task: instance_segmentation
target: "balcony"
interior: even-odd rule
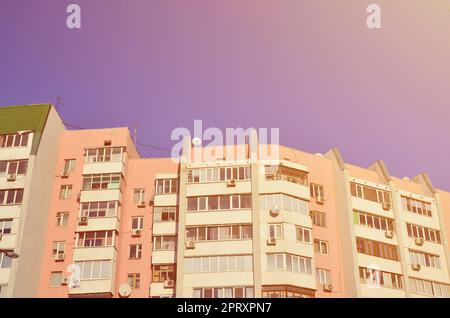
[[[165,288],[163,282],[152,282],[150,285],[150,296],[173,296],[174,294],[174,288]]]
[[[167,194],[155,195],[154,198],[154,206],[177,206],[178,204],[178,196],[175,192],[174,194]]]
[[[398,289],[382,287],[369,286],[366,284],[362,284],[360,285],[361,289],[361,296],[364,298],[405,298],[406,294],[404,290],[402,289]]]
[[[9,179],[11,175],[7,174],[5,175],[0,175],[0,189],[18,189],[23,188],[25,187],[26,175],[14,175],[14,179]]]
[[[85,232],[92,231],[99,231],[114,230],[119,231],[119,227],[120,223],[118,218],[116,217],[104,217],[102,218],[87,218],[87,225],[80,225],[80,223],[77,224],[77,231],[81,231]]]
[[[177,223],[175,222],[154,222],[153,225],[153,235],[175,235],[177,232]]]
[[[380,216],[394,218],[394,215],[392,209],[386,210],[384,209],[382,204],[380,203],[364,199],[352,196],[351,198],[352,202],[353,209],[378,215]]]
[[[80,285],[78,288],[74,288],[69,291],[70,296],[71,295],[84,294],[94,294],[109,293],[113,294],[114,293],[113,286],[113,279],[95,279],[91,280],[81,280]]]
[[[80,202],[88,202],[109,201],[121,201],[121,197],[122,193],[121,189],[118,187],[113,187],[106,189],[84,190],[81,191],[80,200]]]
[[[10,276],[11,268],[0,268],[0,284],[8,284]]]
[[[115,260],[117,252],[115,247],[111,246],[105,247],[74,247],[74,253],[73,258],[74,262],[76,261],[99,260],[106,260],[110,259]]]
[[[283,193],[309,201],[310,199],[310,193],[307,180],[306,175],[298,176],[300,175],[291,175],[279,173],[266,173],[264,181],[260,181],[260,193],[268,194],[273,193]]]
[[[176,251],[172,250],[153,250],[152,253],[152,263],[155,264],[172,264],[176,263]]]
[[[187,184],[186,189],[186,196],[196,196],[219,195],[231,194],[242,193],[251,193],[251,181],[247,180],[243,181],[235,180],[234,184],[228,181],[223,181],[204,183],[193,183]]]
[[[252,239],[247,239],[245,240],[237,240],[215,241],[199,241],[195,242],[195,248],[190,249],[186,249],[185,246],[181,246],[178,248],[184,248],[185,252],[184,253],[185,257],[195,256],[199,256],[218,255],[216,254],[224,255],[247,254],[253,254],[252,243]]]
[[[121,161],[117,161],[113,162],[109,161],[111,162],[103,162],[85,163],[83,167],[83,175],[96,174],[121,173],[123,173],[125,168],[125,164]]]
[[[193,288],[200,287],[207,287],[230,286],[254,286],[253,271],[247,271],[245,272],[228,272],[206,273],[196,273],[184,274],[184,287],[189,290]],[[183,297],[192,297],[192,294],[184,294]]]
[[[307,274],[299,272],[280,271],[276,271],[270,272],[264,271],[262,274],[262,285],[288,285],[316,290],[315,275]]]
[[[221,224],[243,224],[252,223],[252,213],[251,209],[245,209],[241,210],[240,209],[236,210],[217,211],[199,212],[189,212],[185,214],[186,220],[186,225],[196,225],[201,224],[205,225],[212,224],[217,224],[219,219]]]

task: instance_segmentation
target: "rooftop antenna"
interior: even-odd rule
[[[57,111],[58,109],[59,111],[59,107],[64,105],[64,102],[62,97],[61,96],[57,96],[56,101],[55,107]]]

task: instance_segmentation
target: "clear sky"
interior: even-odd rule
[[[450,1],[395,0],[343,0],[339,1],[319,0],[83,0],[0,0],[0,105],[48,102],[56,103],[56,96],[62,96],[64,104],[58,109],[66,123],[86,128],[138,125],[139,142],[170,149],[174,143],[169,137],[175,127],[193,128],[193,119],[202,119],[204,127],[279,127],[281,144],[311,152],[326,152],[332,147],[339,147],[346,162],[367,166],[377,159],[383,159],[392,175],[413,177],[423,171],[428,172],[435,185],[450,190],[450,33]],[[80,4],[82,11],[82,30],[68,30],[65,9],[70,2]],[[382,29],[370,31],[366,26],[366,8],[369,3],[380,4],[382,12]],[[167,152],[140,146],[141,153],[147,156],[168,156]]]

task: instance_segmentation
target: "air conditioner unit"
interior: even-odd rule
[[[394,236],[394,232],[389,230],[385,231],[385,237],[388,238],[392,239]]]
[[[8,175],[7,181],[9,182],[16,181],[16,174],[12,174]]]
[[[68,278],[64,278],[61,283],[62,286],[67,286],[68,284]]]
[[[150,206],[153,206],[154,204],[154,200],[150,200],[149,203]]]
[[[78,223],[78,225],[82,226],[86,226],[88,224],[88,220],[87,217],[83,216],[84,217],[81,217]]]
[[[68,178],[69,174],[69,172],[67,171],[63,171],[61,174],[61,178]]]
[[[141,201],[138,203],[138,207],[145,207],[146,206],[146,202],[145,201]]]
[[[63,254],[57,253],[54,257],[55,261],[64,261],[65,257],[65,254]]]
[[[174,286],[174,282],[175,284],[174,280],[165,280],[164,283],[164,288],[173,288]]]
[[[414,241],[416,245],[421,246],[425,243],[424,242],[423,238],[416,237]]]
[[[277,239],[275,237],[271,237],[267,239],[267,245],[271,245],[272,246],[276,245]]]
[[[77,202],[80,202],[81,198],[81,193],[78,193],[77,196]]]
[[[386,211],[391,209],[391,204],[388,202],[383,202],[382,204],[383,210],[387,210]]]
[[[421,265],[417,263],[413,263],[412,265],[411,263],[411,267],[413,271],[420,271],[421,267]]]
[[[323,284],[323,286],[322,286],[324,291],[327,292],[332,292],[333,288],[332,284],[326,283],[328,284]]]
[[[133,229],[132,232],[132,237],[140,237],[141,235],[141,230],[139,229]]]
[[[273,206],[270,210],[270,215],[273,217],[275,217],[279,215],[279,207],[277,206]]]
[[[195,247],[195,241],[191,240],[187,240],[189,241],[186,241],[185,246],[186,244],[186,249],[194,249]]]
[[[236,180],[234,179],[230,180],[227,182],[227,187],[235,187],[236,185]]]
[[[111,146],[112,144],[112,140],[104,140],[104,146]]]
[[[324,204],[324,198],[322,196],[318,196],[317,198],[316,196],[316,203],[319,204]]]

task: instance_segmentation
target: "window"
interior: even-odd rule
[[[361,284],[366,284],[373,287],[381,287],[399,289],[403,289],[403,275],[395,273],[392,273],[364,267],[359,267],[359,271],[360,281]]]
[[[265,179],[270,181],[275,180],[284,180],[290,182],[307,186],[308,184],[307,172],[302,171],[284,166],[274,165],[276,166],[265,166]]]
[[[10,189],[6,190],[0,190],[0,206],[3,205],[10,205],[21,204],[23,199],[23,189]]]
[[[76,265],[80,266],[81,274],[81,280],[104,279],[111,279],[112,261],[110,260],[95,260],[93,261],[83,261],[75,262]]]
[[[206,168],[188,169],[188,183],[203,183],[224,181],[231,180],[249,180],[251,176],[251,171],[250,166],[241,166],[237,167],[220,167]]]
[[[26,132],[24,133],[4,134],[0,134],[0,148],[22,147],[27,147],[30,133]]]
[[[59,196],[60,200],[69,199],[71,198],[72,190],[72,185],[62,185],[60,189],[60,194]]]
[[[403,211],[408,212],[414,213],[422,215],[431,217],[432,215],[431,207],[431,203],[426,202],[410,198],[405,196],[401,196],[402,201],[402,205]]]
[[[121,179],[121,174],[94,174],[92,175],[87,175],[83,176],[83,181],[82,190],[89,190],[112,189],[120,189]]]
[[[166,194],[174,194],[178,192],[178,179],[173,178],[175,179],[157,179],[156,182],[156,193],[157,195]]]
[[[311,183],[310,186],[310,193],[311,197],[317,199],[322,199],[323,201],[324,195],[324,189],[323,185],[322,185]]]
[[[413,264],[420,264],[421,266],[434,268],[439,269],[441,268],[440,259],[441,258],[437,255],[427,253],[410,249],[409,248],[410,263]]]
[[[272,194],[268,195],[260,195],[260,208],[266,210],[271,210],[274,206],[278,207],[281,211],[288,212],[298,214],[308,215],[308,206],[307,202],[299,198],[294,197],[283,194]]]
[[[97,247],[114,246],[115,235],[114,231],[93,231],[89,232],[82,232],[78,233],[77,247]]]
[[[385,231],[387,230],[394,231],[394,221],[391,219],[364,212],[358,211],[354,211],[354,220],[355,224],[367,227]]]
[[[140,203],[145,201],[145,189],[134,189],[133,198],[133,203],[135,203],[140,204]]]
[[[427,241],[439,244],[441,244],[441,238],[440,231],[438,230],[433,229],[420,226],[408,223],[407,224],[407,232],[409,237],[414,238],[421,238]]]
[[[0,253],[0,268],[11,268],[12,262],[12,258],[9,258],[11,257],[5,255],[4,253]],[[8,251],[4,250],[6,251],[4,252],[10,252]]]
[[[213,256],[191,257],[185,258],[184,265],[185,271],[186,273],[215,272],[236,272],[253,271],[253,264],[252,255],[226,255],[224,256]]]
[[[386,203],[391,204],[391,197],[389,192],[371,187],[370,187],[352,182],[350,184],[351,192],[352,196],[380,203]]]
[[[312,259],[304,257],[291,254],[283,253],[278,254],[267,254],[267,271],[280,271],[299,272],[308,274],[312,274]]]
[[[309,290],[302,288],[286,285],[278,285],[273,286],[262,286],[262,297],[265,298],[314,298],[314,291]]]
[[[52,254],[53,256],[60,255],[64,254],[65,252],[65,241],[54,241],[53,243]]]
[[[129,259],[141,259],[142,255],[142,244],[133,244],[135,245],[130,245]]]
[[[0,235],[12,234],[11,233],[12,229],[12,225],[13,219],[0,219]]]
[[[176,207],[174,206],[168,206],[164,207],[154,207],[153,223],[154,222],[171,222],[176,221]]]
[[[21,160],[17,161],[0,161],[0,176],[11,175],[26,175],[27,170],[28,166],[28,160]]]
[[[131,229],[134,230],[143,230],[144,226],[144,217],[142,216],[131,217]]]
[[[7,285],[0,285],[0,298],[6,298],[7,296]]]
[[[269,224],[269,236],[270,238],[283,239],[283,224],[279,223],[281,224]]]
[[[118,201],[104,201],[102,202],[85,202],[81,203],[81,217],[94,218],[115,217],[118,206]]]
[[[58,272],[51,272],[50,277],[50,287],[60,287],[62,283],[63,275],[64,274],[60,271]]]
[[[326,214],[321,212],[315,211],[311,211],[311,216],[313,225],[319,226],[322,227],[326,227],[327,225],[326,218]]]
[[[162,250],[173,251],[175,250],[176,242],[176,236],[154,236],[153,239],[153,250]]]
[[[69,213],[67,212],[58,212],[57,215],[57,220],[56,224],[58,227],[62,227],[67,226],[69,218]]]
[[[131,286],[132,290],[139,289],[140,287],[140,274],[138,273],[131,273],[127,275],[127,283]]]
[[[105,148],[88,149],[86,153],[86,163],[107,162],[117,162],[122,161],[123,154],[124,152],[124,148],[122,147],[108,147],[106,148]]]
[[[318,283],[322,285],[325,284],[330,284],[332,283],[331,276],[331,271],[329,270],[316,268],[316,279]]]
[[[357,249],[358,253],[379,257],[396,261],[399,261],[398,257],[397,246],[383,243],[376,241],[365,239],[357,237],[356,240]]]
[[[191,197],[187,198],[187,207],[188,212],[199,211],[227,210],[234,209],[247,209],[251,208],[251,194],[237,194],[235,195],[207,196],[205,197]]]
[[[175,280],[176,276],[176,266],[173,264],[169,264],[165,265],[153,265],[152,272],[152,282],[163,282],[167,280]]]
[[[328,242],[321,240],[315,239],[314,242],[314,248],[316,253],[319,253],[323,255],[328,255]]]
[[[195,288],[193,292],[193,298],[254,298],[254,288],[252,287],[209,287],[207,288]]]
[[[299,241],[307,243],[311,243],[311,230],[307,228],[297,226],[296,229],[296,240]]]
[[[443,297],[450,297],[450,285],[441,283],[428,281],[416,278],[410,277],[409,280],[409,285],[410,291],[421,294],[424,294],[432,296]]]
[[[75,171],[76,161],[75,159],[66,159],[64,162],[64,169],[63,171],[67,173]]]
[[[225,225],[223,226],[212,226],[190,227],[186,228],[186,240],[203,241],[232,240],[237,240],[252,239],[252,225]]]

